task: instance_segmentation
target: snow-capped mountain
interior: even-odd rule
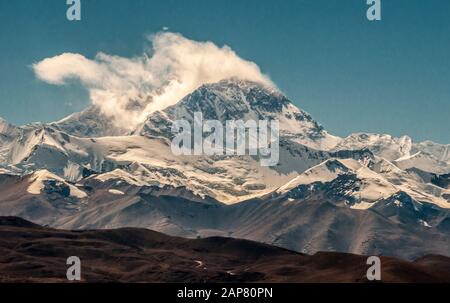
[[[5,120],[1,118],[0,119],[0,139],[2,143],[5,142],[9,141],[11,138],[15,136],[17,132],[17,128],[14,126],[10,124]]]
[[[439,161],[446,162],[447,164],[450,160],[450,144],[445,145],[439,144],[430,141],[426,141],[416,144],[414,144],[413,147],[412,153],[414,154],[418,152],[422,152],[431,155],[437,159]]]
[[[73,114],[57,122],[51,123],[52,126],[61,131],[79,137],[98,137],[113,136],[126,135],[128,131],[119,128],[105,115],[95,106],[91,106],[81,112]]]
[[[76,229],[91,228],[111,228],[128,226],[151,228],[168,234],[192,237],[218,235],[244,238],[266,242],[309,253],[321,250],[334,250],[366,254],[391,254],[411,258],[426,253],[447,253],[450,249],[450,186],[449,146],[429,142],[415,143],[407,136],[399,138],[383,135],[358,133],[342,138],[331,135],[307,113],[298,108],[275,88],[248,81],[230,79],[216,83],[203,85],[171,107],[153,113],[132,133],[118,129],[96,108],[92,107],[54,123],[29,125],[17,127],[0,120],[0,215],[14,215],[56,227]],[[204,119],[227,120],[280,120],[280,163],[273,167],[262,167],[255,156],[174,156],[170,146],[172,121],[183,119],[192,123],[194,112],[202,112]],[[403,250],[399,243],[410,248]]]
[[[195,112],[201,112],[205,120],[218,120],[223,123],[228,120],[256,121],[261,120],[278,120],[280,124],[280,135],[292,141],[317,150],[328,150],[335,146],[341,139],[331,135],[307,113],[299,109],[281,93],[275,88],[262,85],[254,82],[231,79],[217,83],[204,85],[175,105],[150,115],[146,122],[137,129],[136,133],[147,136],[158,136],[171,137],[171,126],[174,120],[186,120],[192,123]]]
[[[413,143],[411,137],[405,136],[398,138],[388,135],[357,133],[344,138],[333,150],[347,150],[368,149],[375,155],[383,158],[394,163],[399,167],[403,169],[416,168],[428,172],[436,174],[444,174],[450,172],[450,149],[449,145],[442,145],[429,141],[418,143]]]
[[[354,150],[367,148],[376,155],[389,161],[393,161],[411,154],[412,145],[412,141],[410,137],[406,136],[400,138],[396,138],[389,135],[370,134],[362,133],[357,133],[349,136],[340,141],[334,150],[340,150],[344,149],[349,150]]]
[[[419,204],[428,203],[443,208],[450,209],[449,191],[432,184],[426,184],[408,172],[400,169],[393,164],[384,159],[377,158],[366,165],[358,161],[351,159],[340,160],[336,159],[328,160],[310,169],[277,190],[278,194],[288,196],[292,198],[302,197],[311,192],[326,189],[325,193],[335,195],[337,202],[342,202],[352,208],[359,209],[366,209],[375,206],[380,202],[400,193],[404,193],[408,195]]]
[[[8,153],[11,141],[13,141],[16,136],[18,135],[18,131],[16,127],[11,125],[5,120],[1,118],[0,119],[0,170],[8,161],[8,159],[4,157]]]
[[[20,127],[17,135],[4,150],[5,164],[26,174],[41,169],[46,169],[69,181],[76,182],[91,174],[107,173],[119,169],[125,174],[132,174],[143,185],[158,183],[167,185],[184,186],[200,195],[213,197],[225,203],[234,203],[273,190],[305,170],[331,157],[358,159],[371,156],[369,152],[359,151],[341,151],[332,153],[312,147],[333,146],[337,138],[330,135],[306,113],[298,109],[280,93],[276,89],[262,86],[256,83],[234,79],[201,87],[175,105],[162,112],[153,113],[134,135],[122,136],[96,137],[98,134],[116,130],[108,127],[108,120],[103,117],[100,112],[91,108],[55,123],[47,124],[36,124]],[[223,121],[230,119],[279,119],[281,128],[280,156],[282,160],[277,167],[263,168],[255,158],[248,156],[235,157],[223,156],[176,157],[170,151],[171,125],[175,118],[192,119],[194,111],[202,111],[206,119],[219,119]],[[95,133],[95,137],[85,137]]]
[[[416,168],[424,171],[433,173],[438,174],[444,174],[450,171],[450,164],[449,160],[445,161],[438,160],[438,158],[431,154],[419,151],[413,155],[402,157],[394,161],[399,168],[406,169]]]

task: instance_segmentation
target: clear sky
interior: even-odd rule
[[[54,121],[89,105],[88,93],[77,82],[64,86],[52,86],[36,79],[30,65],[43,59],[67,52],[79,53],[91,59],[100,51],[125,57],[141,55],[145,46],[144,37],[166,27],[193,40],[212,41],[218,45],[228,45],[243,58],[256,62],[297,106],[309,112],[332,133],[342,136],[361,131],[399,135],[409,134],[417,141],[428,139],[442,143],[450,143],[450,0],[382,0],[382,22],[369,22],[366,18],[366,0],[177,0],[82,0],[82,22],[69,22],[66,18],[66,0],[0,0],[0,116],[16,124],[38,121]]]

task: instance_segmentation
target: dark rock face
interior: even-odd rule
[[[440,187],[449,189],[450,187],[450,174],[446,174],[444,175],[434,175],[432,179],[431,180],[432,183]]]
[[[438,229],[443,232],[448,233],[450,233],[450,216],[448,216],[438,225]]]
[[[45,180],[44,183],[43,181],[44,185],[43,191],[44,193],[49,195],[53,194],[57,194],[62,196],[65,197],[69,197],[70,195],[70,187],[65,184],[62,182],[55,180]]]
[[[361,149],[363,150],[342,150],[330,153],[330,157],[332,157],[342,159],[347,159],[351,158],[357,160],[367,160],[374,159],[374,155],[370,150],[366,149]]]
[[[412,228],[434,230],[443,233],[444,237],[442,241],[446,241],[449,225],[449,211],[441,209],[432,204],[424,202],[420,202],[415,200],[405,192],[400,192],[387,199],[379,201],[371,210],[394,222],[397,222],[404,226],[409,226]]]
[[[324,183],[318,182],[306,185],[301,185],[291,190],[287,194],[287,198],[294,199],[307,199],[315,196],[316,195],[320,195],[326,198],[335,201],[337,205],[342,202],[348,205],[352,205],[358,202],[358,198],[348,194],[359,190],[361,180],[360,180],[353,174],[343,174],[331,182]]]

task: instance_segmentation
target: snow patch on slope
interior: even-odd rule
[[[70,188],[70,195],[77,198],[82,199],[86,198],[87,194],[76,187],[68,183],[61,178],[53,174],[46,170],[41,170],[35,172],[29,176],[30,180],[30,183],[27,190],[30,194],[36,195],[40,195],[45,187],[44,181],[54,180],[62,183]]]

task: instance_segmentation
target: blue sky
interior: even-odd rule
[[[363,131],[399,135],[408,134],[418,141],[428,139],[442,143],[450,143],[450,0],[382,0],[382,22],[367,22],[365,0],[229,0],[225,1],[207,0],[178,1],[170,0],[82,0],[82,22],[67,22],[65,0],[0,0],[0,116],[16,124],[56,120],[89,105],[88,93],[76,82],[63,86],[53,86],[38,80],[30,67],[34,62],[66,52],[79,53],[91,59],[100,51],[125,57],[141,55],[146,45],[144,37],[166,27],[193,40],[212,41],[218,45],[228,45],[243,58],[253,61],[300,107],[309,112],[332,133],[343,136],[353,132]]]

